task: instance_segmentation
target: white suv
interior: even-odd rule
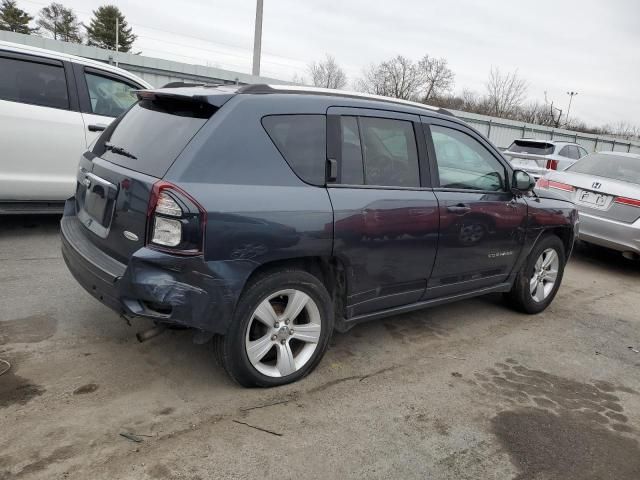
[[[122,69],[92,60],[28,46],[0,41],[0,214],[15,213],[36,213],[62,211],[63,202],[74,193],[78,160],[82,153],[111,121],[130,107],[137,99],[132,91],[152,87],[146,81]]]
[[[543,176],[550,170],[564,170],[588,153],[583,147],[576,143],[565,142],[525,138],[515,140],[503,153],[515,168],[525,170],[536,178]]]

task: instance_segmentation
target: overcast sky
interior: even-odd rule
[[[289,80],[296,74],[308,77],[306,65],[328,53],[334,56],[347,72],[351,84],[369,64],[400,54],[417,60],[425,54],[447,59],[456,76],[454,90],[470,89],[482,93],[490,69],[493,65],[504,71],[516,70],[529,83],[528,96],[530,100],[544,101],[544,93],[566,112],[569,90],[580,92],[573,100],[570,114],[594,126],[623,120],[640,126],[640,0],[542,0],[523,2],[500,0],[385,0],[264,0],[263,49],[262,75]],[[74,9],[82,21],[88,21],[92,10],[105,3],[117,4],[139,37],[133,49],[146,55],[190,63],[203,64],[250,73],[255,0],[113,0],[107,3],[96,0],[56,0]],[[48,2],[41,0],[18,0],[18,5],[34,14]]]

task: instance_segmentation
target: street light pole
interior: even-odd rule
[[[572,100],[573,97],[579,93],[577,92],[571,91],[566,94],[570,96],[569,104],[568,106],[566,120],[566,124],[568,124],[569,120],[569,116]]]
[[[115,64],[117,68],[118,66],[118,62],[119,42],[119,19],[116,15],[116,21],[115,42],[115,53],[116,51],[115,60]]]
[[[262,35],[263,4],[263,0],[257,0],[256,9],[255,27],[254,38],[253,58],[252,71],[252,75],[256,76],[260,75],[261,47]]]

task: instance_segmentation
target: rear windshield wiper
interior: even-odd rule
[[[104,145],[105,149],[117,154],[136,160],[138,158],[137,157],[122,147],[116,146],[108,142],[105,142]]]

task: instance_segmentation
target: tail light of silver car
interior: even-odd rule
[[[624,197],[616,197],[614,201],[616,203],[635,207],[640,208],[640,200]]]
[[[569,192],[573,192],[576,188],[571,185],[547,179],[547,178],[542,177],[536,182],[536,187],[542,189],[554,189],[561,190]]]
[[[559,161],[557,160],[548,159],[546,163],[546,168],[550,170],[557,170],[558,165]]]
[[[195,255],[203,253],[204,235],[206,223],[206,213],[202,206],[188,194],[175,185],[165,181],[158,181],[153,185],[148,208],[148,219],[147,246],[154,249],[182,255]]]

